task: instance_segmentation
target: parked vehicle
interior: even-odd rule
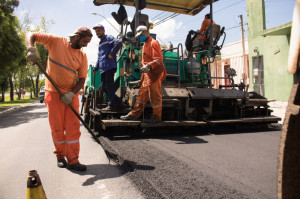
[[[26,90],[25,89],[21,89],[21,94],[24,95],[26,94]],[[19,90],[17,88],[14,92],[15,95],[18,95],[19,94]]]
[[[40,103],[43,103],[44,101],[45,92],[45,88],[43,85],[40,89],[39,93]]]

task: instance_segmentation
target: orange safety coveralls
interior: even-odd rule
[[[204,19],[204,21],[202,23],[200,30],[198,31],[197,32],[201,34],[203,33],[203,35],[201,35],[195,39],[207,40],[206,39],[205,34],[209,27],[211,22],[211,19]],[[215,24],[214,20],[213,23],[214,24]]]
[[[163,64],[163,58],[161,50],[159,43],[151,37],[145,43],[143,47],[142,64],[148,64],[152,67],[148,73],[142,73],[141,82],[141,86],[139,90],[138,96],[133,109],[129,114],[137,118],[139,118],[143,111],[150,97],[150,102],[153,109],[153,113],[152,118],[157,120],[161,120],[162,108],[162,101],[161,84],[166,76],[166,70]]]
[[[45,79],[45,103],[48,109],[48,115],[53,141],[55,148],[54,152],[59,160],[66,157],[69,164],[74,164],[78,162],[79,153],[80,147],[79,138],[81,134],[80,129],[80,122],[71,109],[60,100],[60,95],[48,79]],[[50,34],[38,33],[34,33],[35,41],[44,45],[48,48],[49,54],[47,65],[47,72],[62,92],[65,93],[72,91],[76,83],[76,73],[78,74],[78,78],[86,78],[88,67],[86,54],[80,49],[73,49],[70,45],[67,39]],[[78,92],[70,103],[78,113],[79,111],[79,105]]]

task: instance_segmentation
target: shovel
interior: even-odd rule
[[[93,137],[98,144],[100,144],[106,154],[107,158],[118,164],[120,164],[120,159],[116,153],[112,152],[112,151],[107,149],[107,148],[100,140],[91,129],[87,126],[83,120],[71,104],[68,105],[77,117],[88,131]],[[40,64],[39,62],[35,62],[35,63],[39,68],[41,71],[47,78],[52,84],[60,95],[61,96],[65,95],[61,92],[61,91],[57,86],[53,80],[47,73]]]

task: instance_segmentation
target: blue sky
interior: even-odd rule
[[[51,33],[65,37],[70,33],[74,32],[78,27],[85,26],[92,28],[94,24],[101,22],[106,27],[106,33],[114,36],[118,35],[117,31],[106,21],[108,20],[118,30],[119,26],[114,20],[111,15],[112,12],[117,12],[119,5],[110,5],[94,6],[93,0],[21,0],[19,7],[15,10],[15,14],[20,18],[21,22],[25,13],[28,13],[34,24],[38,24],[42,16],[49,20],[53,20],[55,23],[49,26],[49,33]],[[218,24],[226,28],[226,37],[225,44],[240,40],[241,36],[239,15],[243,15],[244,24],[247,24],[247,20],[246,0],[220,0],[213,4],[214,16],[214,21]],[[155,27],[151,32],[156,33],[159,41],[162,44],[171,42],[176,45],[180,42],[184,44],[186,36],[189,30],[195,30],[199,29],[204,18],[204,15],[209,12],[209,6],[195,16],[180,15],[161,24]],[[265,0],[266,10],[266,25],[268,29],[291,21],[292,17],[295,0]],[[97,44],[100,40],[95,35],[88,47],[84,49],[88,56],[89,64],[95,64],[97,57]],[[172,13],[163,13],[160,11],[145,9],[141,12],[149,15],[150,22],[154,22]],[[136,9],[132,7],[126,7],[129,19],[131,20]],[[97,13],[102,16],[94,15],[91,13]],[[247,38],[247,31],[245,32],[245,38]],[[247,30],[247,25],[243,28]]]

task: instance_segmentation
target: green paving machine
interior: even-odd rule
[[[151,29],[148,15],[142,14],[144,8],[166,11],[180,14],[195,15],[209,5],[212,20],[212,5],[215,0],[192,0],[188,1],[172,0],[94,0],[95,6],[101,6],[107,4],[119,4],[120,7],[117,13],[113,11],[112,15],[121,27],[121,31],[118,37],[123,43],[123,47],[120,51],[117,60],[118,66],[115,78],[116,93],[128,107],[121,111],[104,111],[103,108],[107,106],[107,100],[105,95],[101,90],[99,70],[94,77],[92,65],[89,69],[83,97],[83,105],[82,109],[85,123],[98,135],[105,134],[109,129],[120,128],[119,127],[137,130],[141,130],[150,128],[169,127],[182,127],[203,126],[223,124],[257,124],[265,126],[271,123],[276,123],[282,118],[272,116],[268,104],[269,100],[262,96],[254,92],[248,92],[248,86],[243,82],[238,84],[234,83],[233,78],[236,74],[235,70],[230,68],[226,70],[226,77],[213,77],[211,74],[211,64],[219,53],[223,45],[226,36],[225,29],[216,24],[211,24],[206,34],[206,42],[199,43],[193,39],[197,33],[194,31],[190,31],[184,45],[180,44],[175,47],[162,50],[164,60],[163,63],[167,72],[166,78],[162,84],[162,122],[156,123],[149,123],[145,121],[151,116],[152,110],[150,103],[146,105],[143,116],[137,121],[124,121],[119,119],[121,115],[127,114],[133,107],[137,97],[139,86],[139,82],[141,75],[140,71],[142,51],[141,43],[134,36],[137,25],[144,25]],[[136,12],[131,23],[128,19],[125,6],[135,6]],[[212,79],[223,79],[230,83],[214,88]],[[156,34],[151,35],[155,40]],[[128,31],[130,26],[132,31]]]

